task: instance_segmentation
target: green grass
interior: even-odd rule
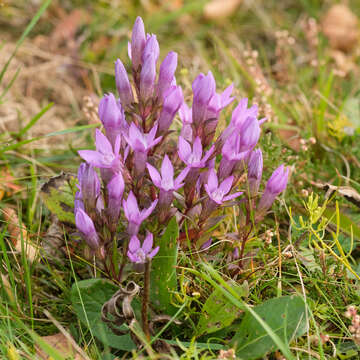
[[[148,30],[157,34],[161,49],[161,58],[171,49],[179,53],[177,80],[182,86],[186,97],[190,95],[192,81],[199,72],[212,71],[221,90],[234,81],[237,99],[245,96],[259,103],[263,115],[266,103],[271,105],[270,121],[264,124],[261,144],[264,154],[264,178],[268,178],[280,161],[292,166],[294,171],[287,191],[258,230],[257,237],[247,244],[246,252],[254,257],[244,272],[232,279],[246,289],[247,295],[241,298],[227,283],[231,278],[226,257],[227,245],[225,234],[237,230],[233,209],[226,210],[228,217],[215,231],[211,266],[205,263],[204,255],[182,251],[179,257],[178,279],[180,286],[173,299],[178,310],[171,320],[182,321],[181,327],[165,325],[155,337],[169,340],[175,350],[168,359],[216,359],[221,348],[229,349],[226,339],[231,337],[221,331],[197,338],[193,335],[200,317],[202,306],[216,288],[237,308],[252,313],[287,359],[331,359],[336,348],[338,359],[359,359],[360,351],[351,339],[350,322],[343,315],[348,305],[360,303],[360,283],[337,258],[325,249],[317,248],[309,235],[309,229],[297,230],[291,222],[289,213],[299,226],[299,216],[308,216],[303,202],[308,200],[301,190],[318,193],[320,205],[325,201],[325,192],[313,184],[328,182],[336,186],[349,185],[360,191],[360,131],[356,127],[352,136],[344,132],[342,119],[350,116],[345,104],[348,99],[358,99],[360,87],[357,75],[360,64],[358,55],[351,56],[356,70],[343,78],[334,74],[335,65],[326,38],[319,32],[319,45],[313,54],[318,65],[313,67],[308,59],[311,50],[300,22],[310,16],[320,21],[333,1],[269,1],[247,2],[226,20],[212,21],[202,18],[203,1],[183,0],[183,7],[172,11],[163,2],[151,1],[153,8],[144,8],[139,1],[123,0],[117,9],[112,8],[111,1],[76,1],[66,4],[66,12],[80,7],[90,14],[92,20],[79,28],[77,34],[82,39],[78,55],[83,62],[111,71],[115,58],[127,59],[127,41],[133,21],[137,15],[142,16]],[[57,260],[42,251],[33,264],[27,259],[25,239],[21,238],[20,252],[14,252],[10,243],[9,225],[2,216],[0,222],[0,271],[3,276],[0,282],[0,357],[12,359],[35,359],[35,343],[56,359],[64,359],[61,353],[48,346],[41,337],[59,332],[56,323],[46,316],[46,311],[62,325],[91,359],[103,359],[107,350],[78,319],[71,305],[70,290],[72,285],[93,275],[93,266],[75,253],[71,238],[73,228],[61,227],[68,240]],[[30,130],[56,102],[45,98],[39,113],[24,121],[25,125],[16,133],[4,132],[0,133],[0,174],[7,168],[23,191],[6,195],[0,199],[0,211],[8,205],[17,210],[19,226],[26,228],[32,241],[39,244],[52,222],[51,215],[41,201],[40,187],[49,177],[62,171],[75,172],[80,161],[75,151],[89,146],[94,125],[87,123],[84,115],[68,129],[34,137]],[[1,24],[11,23],[20,13],[30,24],[22,30],[6,27],[7,34],[16,44],[15,50],[0,72],[0,101],[4,107],[14,85],[23,71],[18,72],[4,84],[4,76],[24,40],[31,42],[37,33],[48,37],[58,19],[54,15],[62,3],[55,0],[44,14],[50,1],[44,2],[37,12],[23,1],[16,5],[7,5],[8,18],[1,19]],[[306,302],[309,330],[302,336],[288,345],[251,308],[270,299],[290,294],[301,294]],[[339,203],[340,225],[332,218],[330,227],[323,231],[325,244],[333,245],[331,231],[343,234],[338,238],[345,251],[347,242],[353,234],[354,245],[348,260],[354,271],[360,272],[359,208],[337,194],[328,204],[324,216],[327,220],[336,210],[335,201]],[[115,91],[114,75],[97,70],[99,92]],[[316,144],[306,142],[307,150],[295,151],[285,130],[303,139],[316,138]],[[244,53],[249,49],[258,51],[257,65],[259,70],[255,77]],[[286,29],[295,40],[293,45],[280,45],[275,33]],[[136,358],[140,353],[155,360],[156,354],[147,348],[124,358]],[[52,138],[48,150],[37,146],[37,142],[45,138]],[[256,82],[259,78],[265,80],[270,93],[263,93]],[[266,229],[275,232],[271,244],[265,244],[264,236]],[[354,12],[360,17],[359,2],[348,1]],[[227,109],[219,125],[224,127],[231,114]],[[331,340],[323,344],[317,340],[326,333]],[[94,43],[106,38],[106,46],[95,47]],[[277,63],[282,63],[281,75],[274,70]],[[96,84],[97,80],[89,71],[89,81]],[[276,55],[276,46],[281,50],[281,57]],[[233,325],[233,333],[239,323],[237,319]],[[68,145],[64,152],[62,145],[65,141]],[[286,249],[291,252],[278,257]],[[133,328],[142,337],[141,329]]]

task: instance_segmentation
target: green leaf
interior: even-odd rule
[[[71,301],[76,314],[82,323],[89,328],[93,336],[99,340],[104,344],[114,349],[130,351],[136,348],[128,334],[120,336],[114,334],[111,330],[101,319],[101,309],[104,303],[109,300],[118,289],[118,287],[106,280],[96,278],[98,279],[90,279],[77,282],[72,286],[71,293]],[[122,329],[126,329],[125,325]]]
[[[177,241],[179,235],[179,231],[176,219],[174,216],[170,221],[163,235],[160,240],[161,241],[155,244],[160,246],[159,252],[154,258],[152,262],[150,296],[151,302],[155,309],[170,315],[174,314],[176,312],[176,308],[171,303],[171,293],[177,290],[176,266],[178,250]]]
[[[346,100],[344,104],[343,111],[343,112],[351,124],[354,129],[358,129],[360,126],[360,102],[358,98],[351,97]]]
[[[224,295],[221,290],[215,289],[206,301],[203,306],[201,315],[198,323],[197,330],[197,334],[198,336],[215,332],[228,326],[243,312],[227,298]],[[232,284],[228,284],[241,296],[245,296],[246,291],[237,284],[236,283]]]
[[[301,297],[293,295],[294,296],[285,296],[268,300],[252,309],[256,314],[260,316],[280,339],[286,344],[292,339],[302,335],[306,331],[305,306],[303,299]],[[277,350],[274,342],[265,330],[253,316],[252,314],[247,313],[241,323],[238,330],[230,342],[236,347],[236,354],[244,360],[258,359],[264,356],[267,352]]]
[[[41,191],[41,195],[44,202],[48,209],[58,217],[60,221],[68,223],[75,224],[74,211],[74,201],[76,189],[75,185],[77,180],[75,176],[70,174],[62,174],[52,178],[46,183],[42,186]]]

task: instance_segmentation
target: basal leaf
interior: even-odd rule
[[[67,223],[75,224],[74,211],[74,200],[76,189],[76,177],[73,175],[64,173],[60,175],[52,178],[46,183],[42,186],[41,191],[41,195],[44,202],[48,209],[57,216],[60,221]]]
[[[305,312],[306,311],[303,299],[298,296],[295,295],[291,296],[285,296],[269,300],[253,308],[253,309],[286,344],[293,339],[305,333],[307,326]],[[247,313],[241,323],[231,342],[235,346],[237,355],[244,360],[248,360],[262,358],[267,352],[276,350],[275,344],[269,335],[254,317],[249,313]]]
[[[161,247],[159,251],[152,261],[151,276],[151,280],[150,297],[152,305],[158,310],[167,314],[173,314],[176,312],[176,308],[171,303],[171,293],[177,289],[176,268],[178,250],[177,241],[179,234],[178,226],[175,217],[170,220],[170,221],[164,233],[159,242],[155,243]]]
[[[71,298],[72,304],[77,316],[84,325],[89,327],[94,337],[95,337],[104,344],[112,348],[116,349],[129,351],[135,349],[135,346],[128,334],[120,336],[115,335],[111,330],[101,319],[101,309],[104,303],[109,300],[118,289],[115,285],[104,279],[88,279],[76,283],[72,286],[71,293]]]
[[[215,289],[212,294],[208,298],[203,306],[201,315],[198,324],[197,328],[197,332],[198,336],[215,332],[228,326],[237,318],[238,318],[242,311],[225,297],[222,292],[217,289]],[[237,284],[229,284],[233,289],[238,292],[240,296],[244,296],[246,291]]]

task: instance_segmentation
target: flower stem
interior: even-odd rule
[[[150,284],[150,275],[151,263],[151,259],[148,259],[145,264],[144,277],[144,288],[142,306],[142,316],[143,330],[146,336],[148,341],[150,341],[150,334],[148,318],[148,306],[149,302]]]

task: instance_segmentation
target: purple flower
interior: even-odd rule
[[[157,86],[157,93],[158,97],[162,99],[164,94],[170,87],[173,81],[174,76],[177,65],[177,53],[173,52],[169,52],[163,61],[160,66],[159,74],[159,78]]]
[[[165,95],[163,104],[159,119],[159,131],[164,132],[168,130],[172,122],[175,115],[179,109],[183,102],[183,95],[181,87],[177,86],[169,88]]]
[[[176,179],[174,181],[174,169],[172,164],[167,154],[165,156],[162,163],[161,170],[161,175],[155,167],[148,163],[147,166],[150,176],[155,186],[165,191],[174,191],[180,189],[184,185],[183,181],[189,172],[190,168],[186,168],[182,170]]]
[[[146,59],[150,54],[154,55],[155,63],[157,62],[159,55],[160,51],[159,49],[159,45],[157,40],[156,35],[148,35],[145,46],[142,56],[142,61],[143,65]]]
[[[273,173],[269,179],[266,185],[265,190],[260,200],[257,210],[262,212],[270,208],[272,204],[275,199],[280,193],[286,189],[288,178],[289,168],[285,168],[283,164],[277,168]]]
[[[108,197],[108,211],[110,219],[113,223],[117,223],[120,213],[121,206],[121,202],[125,186],[124,180],[122,174],[118,173],[113,176],[113,177],[107,185]]]
[[[210,199],[216,203],[220,205],[225,201],[231,200],[241,195],[243,192],[237,192],[230,195],[226,195],[230,192],[234,178],[233,176],[230,176],[223,181],[219,186],[218,182],[218,178],[215,169],[211,169],[209,172],[208,182],[205,185],[205,189]]]
[[[156,59],[154,54],[150,53],[146,58],[143,63],[140,75],[140,96],[141,100],[145,103],[150,99],[153,94],[155,82],[156,74]]]
[[[76,201],[81,199],[87,209],[92,209],[96,207],[96,202],[100,195],[100,181],[98,176],[96,172],[92,166],[86,163],[82,163],[78,170],[78,177],[80,193],[79,191]]]
[[[80,208],[78,208],[76,213],[75,216],[75,223],[83,238],[91,248],[91,249],[96,250],[99,246],[100,245],[100,241],[93,222],[90,217],[86,214],[84,210]]]
[[[192,150],[189,143],[181,136],[179,136],[178,151],[179,156],[182,161],[188,166],[192,168],[201,168],[205,166],[206,162],[212,154],[214,150],[214,145],[207,151],[203,158],[203,150],[200,138],[198,137],[195,139]]]
[[[205,119],[208,104],[215,93],[216,86],[214,78],[210,70],[207,75],[201,74],[195,79],[192,85],[193,93],[193,97],[192,116],[194,124],[198,127],[200,123],[202,123]]]
[[[115,73],[116,85],[119,95],[121,102],[122,107],[126,107],[127,106],[134,102],[133,94],[126,70],[122,62],[118,59],[115,64]]]
[[[136,235],[142,222],[147,218],[148,218],[156,206],[158,201],[157,199],[151,203],[150,207],[141,211],[140,212],[136,198],[132,191],[130,191],[127,200],[123,200],[123,205],[125,216],[129,223],[128,227],[128,231],[130,235]]]
[[[122,166],[119,153],[121,140],[120,135],[117,136],[115,143],[114,149],[109,141],[103,133],[98,129],[96,129],[96,138],[95,142],[96,146],[96,151],[92,150],[82,150],[78,151],[79,155],[88,163],[93,166],[100,168],[111,169],[115,173],[121,171]]]
[[[145,264],[147,260],[151,259],[157,254],[159,250],[159,246],[153,249],[152,250],[153,244],[153,234],[148,231],[142,245],[136,235],[132,236],[129,245],[127,254],[131,262],[138,264]]]
[[[106,131],[106,135],[114,147],[115,143],[116,137],[128,126],[125,117],[124,111],[122,107],[121,108],[121,103],[117,101],[112,93],[108,93],[110,94],[104,96],[100,102],[98,112],[100,119]]]
[[[162,137],[155,138],[158,126],[155,124],[148,134],[142,133],[134,123],[131,123],[128,135],[124,133],[123,135],[125,139],[134,152],[135,154],[134,160],[135,162],[135,167],[138,175],[140,175],[144,172],[146,164],[147,156],[148,151],[157,144],[161,141]]]
[[[219,94],[215,93],[210,100],[207,109],[206,118],[209,119],[214,118],[218,118],[219,116],[220,111],[230,104],[235,98],[230,96],[234,87],[233,83],[226,88],[222,94]]]
[[[146,41],[144,25],[143,21],[141,17],[137,17],[135,21],[132,33],[131,50],[131,56],[133,67],[136,71],[141,63],[142,57],[142,55],[145,47]]]
[[[249,190],[251,195],[253,196],[257,194],[260,184],[262,175],[263,165],[263,160],[262,153],[261,149],[256,149],[251,153],[250,158],[248,164],[248,176]]]

